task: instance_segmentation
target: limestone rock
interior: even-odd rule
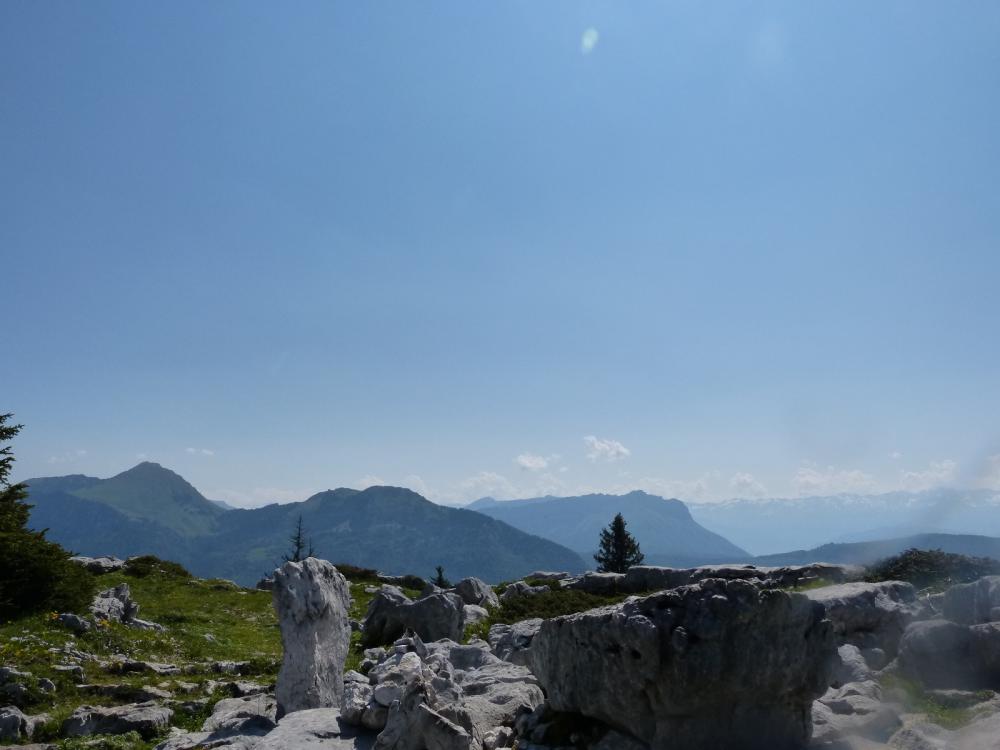
[[[552,581],[559,581],[565,579],[570,578],[570,573],[566,572],[546,571],[534,571],[525,577],[525,580]]]
[[[401,590],[393,586],[384,585],[371,601],[362,625],[362,643],[366,646],[378,646],[400,638],[408,629],[426,641],[444,639],[461,640],[465,632],[464,603],[458,595],[451,593],[436,593],[415,601],[410,600]]]
[[[33,716],[27,715],[13,705],[0,708],[0,741],[7,741],[16,742],[23,739],[30,739],[37,727],[49,720],[49,715],[41,714]]]
[[[343,688],[343,670],[350,644],[350,628],[348,622],[350,595],[348,581],[328,562],[309,557],[301,562],[287,562],[274,572],[273,603],[278,616],[284,653],[276,690],[279,715],[310,708],[339,706]]]
[[[244,735],[264,735],[276,726],[276,701],[272,696],[265,694],[258,694],[239,698],[223,699],[217,702],[211,715],[205,720],[201,731],[213,733],[224,733]]]
[[[528,652],[528,661],[554,709],[596,719],[659,750],[708,747],[801,748],[810,736],[810,715],[813,699],[823,694],[829,680],[829,661],[835,647],[831,627],[821,608],[803,595],[759,588],[748,582],[707,579],[700,583],[585,612],[544,621]]]
[[[320,708],[299,711],[281,718],[276,729],[267,735],[255,746],[254,750],[354,750],[371,750],[375,741],[374,733],[348,724],[341,718],[338,710],[333,708]]]
[[[982,624],[998,620],[996,609],[1000,606],[1000,576],[988,576],[971,583],[953,586],[944,592],[941,602],[941,612],[944,619],[967,625]]]
[[[466,604],[463,608],[465,626],[474,625],[487,620],[490,615],[488,610],[481,606]]]
[[[932,688],[975,690],[986,688],[1000,689],[1000,623],[967,626],[944,620],[928,620],[911,624],[905,632],[900,646],[898,664],[901,673],[922,683],[925,687]]]
[[[115,587],[98,593],[90,606],[90,612],[96,619],[111,622],[127,623],[138,614],[139,605],[132,600],[130,589],[127,583],[122,583]]]
[[[539,618],[534,618],[511,624],[497,624],[490,627],[488,638],[492,653],[501,659],[519,665],[527,665],[527,651],[530,647],[532,640],[541,627],[543,620]]]
[[[103,707],[82,706],[78,708],[62,724],[62,735],[69,737],[86,736],[94,734],[124,734],[134,730],[146,739],[153,737],[169,725],[174,711],[151,702],[121,706]]]
[[[546,585],[532,586],[522,580],[514,582],[508,585],[500,596],[498,600],[505,602],[513,600],[521,597],[538,595],[547,593],[551,590]]]
[[[487,608],[500,606],[498,596],[489,585],[480,579],[474,577],[470,577],[459,581],[454,590],[456,594],[460,596],[465,604]]]
[[[812,601],[825,605],[827,619],[831,620],[839,643],[849,643],[862,648],[880,648],[891,658],[895,656],[901,636],[907,625],[916,618],[920,610],[914,587],[906,582],[888,582],[874,583],[852,582],[812,590],[805,593]]]
[[[84,556],[72,556],[69,561],[82,566],[92,573],[99,575],[118,571],[123,569],[126,563],[124,560],[111,556],[90,557]]]
[[[80,634],[84,633],[90,630],[92,626],[90,621],[78,615],[71,613],[63,613],[58,615],[58,622],[62,625],[75,633]]]
[[[618,573],[607,573],[589,572],[567,585],[567,588],[600,595],[612,595],[617,594],[624,584],[626,575]]]
[[[837,746],[844,738],[855,737],[878,742],[885,742],[901,725],[900,708],[884,701],[878,683],[870,681],[850,683],[839,688],[831,689],[812,705],[813,732],[812,747]]]

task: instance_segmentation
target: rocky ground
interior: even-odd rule
[[[450,589],[343,568],[312,559],[285,565],[258,591],[155,572],[138,579],[100,561],[89,562],[108,584],[88,613],[59,613],[2,627],[0,689],[11,705],[0,711],[0,737],[47,747],[278,750],[297,748],[374,748],[378,750],[696,750],[700,748],[846,750],[983,750],[1000,746],[1000,576],[930,594],[903,582],[860,583],[861,570],[827,565],[770,568],[715,566],[689,570],[640,567],[623,574],[590,574],[578,578],[542,571],[503,587],[468,578]]]

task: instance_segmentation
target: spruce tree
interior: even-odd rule
[[[15,460],[10,442],[22,430],[22,425],[8,423],[13,415],[0,413],[0,531],[0,619],[10,619],[21,615],[44,610],[67,611],[80,611],[89,603],[94,587],[94,577],[83,568],[69,561],[70,553],[57,544],[45,539],[45,531],[32,531],[28,527],[31,506],[25,501],[28,496],[28,487],[24,483],[10,484],[9,477]]]
[[[626,523],[622,515],[618,513],[607,528],[600,531],[600,544],[598,553],[593,556],[598,565],[598,572],[606,572],[625,573],[631,566],[642,564],[644,557],[636,540],[626,529]]]
[[[315,556],[315,551],[313,547],[311,539],[307,541],[305,535],[302,515],[299,514],[295,531],[289,539],[291,546],[291,551],[283,556],[283,561],[288,562],[300,562],[306,558]]]

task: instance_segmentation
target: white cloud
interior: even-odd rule
[[[590,27],[582,32],[580,43],[580,50],[582,55],[588,55],[593,52],[597,45],[599,40],[599,33],[594,27]]]
[[[202,448],[186,447],[185,452],[191,455],[214,456],[216,451],[210,449]]]
[[[583,438],[585,444],[587,448],[587,457],[591,462],[604,461],[614,461],[628,457],[632,453],[621,442],[611,439],[600,439],[595,436],[591,435]]]
[[[520,468],[527,471],[541,471],[547,469],[552,464],[558,460],[559,455],[542,456],[529,453],[523,453],[514,458],[514,463]]]
[[[837,469],[831,465],[825,468],[813,466],[803,466],[798,469],[792,481],[795,491],[800,495],[813,495],[834,494],[852,492],[872,492],[875,488],[875,481],[871,476],[858,469]]]
[[[386,484],[385,480],[375,475],[367,474],[357,481],[357,486],[361,489],[366,489],[375,486],[385,486]]]
[[[518,495],[517,491],[513,484],[505,477],[497,473],[488,471],[483,471],[460,482],[460,488],[466,497],[477,497],[488,496],[509,498]]]
[[[896,460],[897,460],[902,457],[903,454],[899,451],[898,450],[894,450],[889,454],[891,459]]]
[[[147,459],[148,457],[146,453],[139,453],[134,457],[138,460],[143,461]]]
[[[751,474],[746,472],[738,472],[731,477],[729,484],[733,491],[738,495],[744,497],[761,497],[767,494],[767,488]]]
[[[900,471],[900,480],[904,489],[915,491],[927,490],[951,482],[954,478],[957,467],[957,463],[949,458],[941,461],[932,461],[926,469],[916,471],[904,470]]]

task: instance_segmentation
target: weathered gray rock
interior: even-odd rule
[[[145,702],[169,699],[173,697],[169,691],[149,685],[138,686],[125,683],[112,683],[108,684],[79,684],[75,687],[79,692],[113,698],[117,700],[131,702]]]
[[[90,606],[90,612],[96,619],[111,622],[127,623],[137,615],[139,610],[139,605],[132,600],[130,589],[127,583],[122,583],[115,587],[98,593]]]
[[[815,563],[807,565],[774,567],[747,565],[710,565],[693,568],[676,568],[653,566],[634,566],[626,572],[624,580],[618,584],[623,593],[641,593],[690,585],[709,578],[719,578],[727,580],[746,580],[766,588],[790,588],[823,580],[838,583],[859,579],[865,570],[859,566]]]
[[[833,660],[833,666],[831,676],[831,686],[838,687],[850,683],[864,682],[875,679],[861,651],[857,647],[850,644],[844,644],[839,647]]]
[[[72,556],[70,561],[82,566],[92,573],[99,575],[118,571],[123,569],[126,563],[125,561],[113,556],[88,557],[86,556]]]
[[[0,707],[0,741],[18,742],[19,740],[30,739],[33,735],[37,727],[49,720],[49,715],[41,714],[32,716],[24,714],[21,710],[14,706]]]
[[[551,590],[547,585],[531,586],[522,580],[514,582],[508,585],[499,597],[500,601],[505,602],[527,596],[533,596],[547,593]]]
[[[601,595],[613,595],[619,593],[623,588],[626,577],[625,574],[615,573],[608,573],[588,572],[579,578],[567,584],[566,588],[583,591],[589,593]]]
[[[348,622],[350,595],[348,582],[330,562],[309,558],[301,562],[287,562],[274,572],[273,603],[278,616],[284,653],[276,691],[279,716],[304,709],[339,706],[343,690],[343,670],[350,644],[350,628]]]
[[[525,577],[525,580],[552,581],[557,581],[570,578],[570,573],[566,572],[548,571],[534,571]]]
[[[240,698],[231,698],[218,701],[214,707],[211,715],[205,720],[201,731],[212,733],[226,733],[234,735],[264,735],[276,726],[277,704],[275,698],[266,694],[256,694]]]
[[[446,640],[425,644],[416,637],[407,637],[396,642],[392,652],[382,654],[380,663],[369,671],[370,685],[354,680],[347,685],[341,715],[347,722],[382,730],[376,747],[397,750],[422,750],[428,746],[483,750],[490,742],[495,749],[501,735],[498,730],[503,727],[511,728],[519,715],[533,710],[543,702],[543,695],[537,681],[526,668],[503,662],[492,655],[486,642],[475,640],[466,646]]]
[[[77,634],[81,634],[90,630],[92,626],[90,621],[78,615],[71,613],[63,613],[58,615],[58,622],[63,626]]]
[[[944,620],[929,620],[913,623],[907,628],[900,644],[898,666],[901,673],[920,682],[928,688],[977,690],[985,688],[1000,689],[1000,623],[967,626]]]
[[[659,750],[708,747],[803,748],[810,735],[810,715],[813,699],[823,694],[829,681],[829,661],[834,649],[832,630],[820,607],[802,595],[762,589],[748,582],[708,579],[699,583],[590,611],[544,621],[528,652],[529,666],[545,690],[553,709],[596,719]]]
[[[981,624],[996,621],[999,613],[994,611],[1000,606],[1000,576],[987,576],[972,583],[953,586],[944,592],[940,603],[942,618],[958,623],[968,625]]]
[[[370,731],[350,725],[341,718],[338,710],[331,708],[320,708],[299,711],[281,718],[276,729],[267,735],[255,746],[254,750],[335,750],[371,750],[375,741],[375,735]]]
[[[460,641],[464,634],[464,603],[460,597],[451,593],[437,593],[414,601],[405,596],[401,590],[392,586],[384,585],[371,601],[362,624],[362,643],[366,646],[377,646],[396,640],[407,631],[412,631],[425,641],[447,638]]]
[[[480,579],[473,577],[460,580],[455,587],[455,593],[460,596],[464,603],[468,605],[474,605],[486,608],[499,606],[499,600],[497,595],[489,585]]]
[[[827,618],[831,620],[839,643],[847,643],[855,645],[862,649],[881,648],[891,659],[895,656],[901,636],[907,625],[919,615],[921,609],[913,585],[903,582],[889,582],[873,583],[854,582],[825,587],[805,592],[811,600],[824,605]]]
[[[497,624],[490,627],[488,638],[492,653],[501,659],[522,666],[527,665],[527,652],[534,637],[541,627],[543,620],[539,618],[533,618],[512,624]]]
[[[466,626],[473,625],[486,621],[490,615],[488,610],[481,606],[467,604],[463,606],[464,616],[464,622]]]
[[[869,681],[850,683],[835,689],[831,689],[812,705],[812,718],[813,726],[812,747],[837,746],[846,738],[859,738],[884,743],[901,726],[900,707],[883,702],[881,689],[877,682]]]
[[[61,732],[66,737],[88,736],[94,734],[123,734],[136,730],[144,739],[149,739],[159,733],[168,726],[174,711],[151,702],[121,706],[103,707],[82,706],[78,708],[63,722]]]

